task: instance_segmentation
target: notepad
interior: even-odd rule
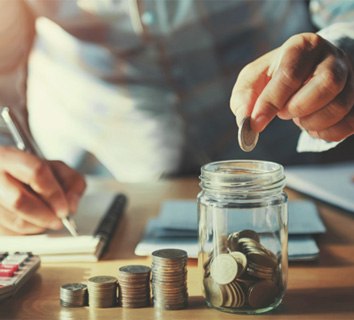
[[[198,252],[198,233],[197,204],[195,200],[169,200],[162,203],[159,214],[156,218],[150,219],[146,227],[143,237],[136,247],[135,254],[143,256],[151,254],[152,251],[165,248],[179,248],[187,251],[189,257],[193,258],[197,258]],[[313,202],[305,200],[289,201],[289,244],[288,248],[289,260],[312,260],[317,258],[319,254],[319,249],[313,237],[314,234],[324,233],[326,229]],[[234,230],[238,230],[254,228],[252,221],[247,219],[247,215],[241,215],[245,218],[242,221],[238,220]]]
[[[287,184],[288,187],[333,205],[354,213],[354,183],[353,179],[354,175],[354,161],[349,162],[321,165],[307,165],[286,167],[285,172]]]
[[[30,251],[39,256],[43,262],[92,261],[96,261],[100,258],[108,244],[123,212],[126,202],[126,198],[123,194],[107,193],[90,193],[84,195],[80,202],[77,213],[73,216],[78,228],[79,237],[73,237],[64,229],[57,231],[49,231],[45,234],[21,236],[0,236],[0,247],[2,251],[16,252],[17,251]]]

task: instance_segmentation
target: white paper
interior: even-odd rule
[[[302,152],[319,152],[326,151],[335,147],[344,140],[337,142],[328,142],[324,140],[312,137],[306,131],[302,131],[299,137],[299,138],[297,146],[297,152],[301,153]]]
[[[31,251],[32,253],[40,255],[42,260],[46,260],[45,255],[50,256],[52,261],[61,261],[67,254],[71,261],[80,261],[84,255],[91,256],[94,261],[98,259],[94,256],[99,253],[101,243],[101,239],[93,235],[95,231],[106,212],[115,195],[114,193],[93,193],[84,195],[80,202],[78,210],[74,217],[75,222],[78,228],[79,237],[72,237],[65,228],[58,231],[49,231],[45,234],[21,236],[0,236],[0,247],[2,251],[16,252],[17,251]]]
[[[290,166],[285,168],[285,173],[287,184],[287,186],[301,192],[354,213],[354,182],[352,181],[354,174],[354,161],[331,164],[313,165]]]

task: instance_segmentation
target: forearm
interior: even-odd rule
[[[28,52],[32,42],[34,31],[34,22],[31,18],[25,4],[21,1],[3,0],[0,12],[0,74],[5,74],[10,72],[27,59]]]
[[[26,6],[21,0],[2,0],[0,14],[0,105],[7,105],[20,111],[26,120],[25,109],[25,87],[26,69],[28,54],[31,47],[34,34],[34,20]]]

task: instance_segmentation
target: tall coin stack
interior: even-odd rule
[[[150,280],[151,268],[143,265],[127,265],[119,268],[118,272],[118,276],[120,291],[120,303],[122,307],[133,308],[145,307],[151,305],[150,290]]]
[[[152,289],[154,306],[163,309],[170,310],[174,310],[186,308],[188,305],[187,278],[187,261],[188,257],[185,251],[177,249],[160,249],[162,250],[157,250],[152,253]]]
[[[60,301],[62,306],[67,307],[81,307],[87,305],[87,287],[85,284],[79,283],[67,283],[69,284],[65,284],[60,287]]]
[[[89,304],[90,306],[100,308],[107,308],[116,305],[117,299],[117,278],[110,276],[95,276],[88,279],[88,284]]]

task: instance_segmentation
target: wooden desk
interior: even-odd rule
[[[184,180],[164,181],[152,184],[120,184],[106,180],[99,180],[92,184],[93,188],[123,191],[129,196],[129,202],[125,215],[120,224],[107,254],[97,263],[42,264],[40,270],[16,296],[0,304],[0,319],[102,319],[125,319],[129,320],[170,319],[281,319],[354,319],[354,220],[352,216],[323,204],[318,205],[322,217],[328,229],[327,233],[318,238],[321,254],[318,262],[290,264],[288,290],[281,306],[274,312],[258,316],[233,315],[207,308],[201,296],[201,286],[195,261],[190,261],[188,267],[188,286],[190,297],[190,308],[179,311],[160,311],[152,307],[140,309],[129,309],[117,307],[106,309],[96,309],[88,307],[78,308],[61,308],[59,301],[59,288],[63,283],[85,281],[89,276],[106,274],[117,276],[118,266],[135,263],[150,265],[150,259],[133,256],[134,249],[141,236],[148,218],[157,214],[161,200],[172,198],[195,198],[199,190],[197,179],[182,179]],[[299,194],[288,191],[290,198],[298,198]]]

